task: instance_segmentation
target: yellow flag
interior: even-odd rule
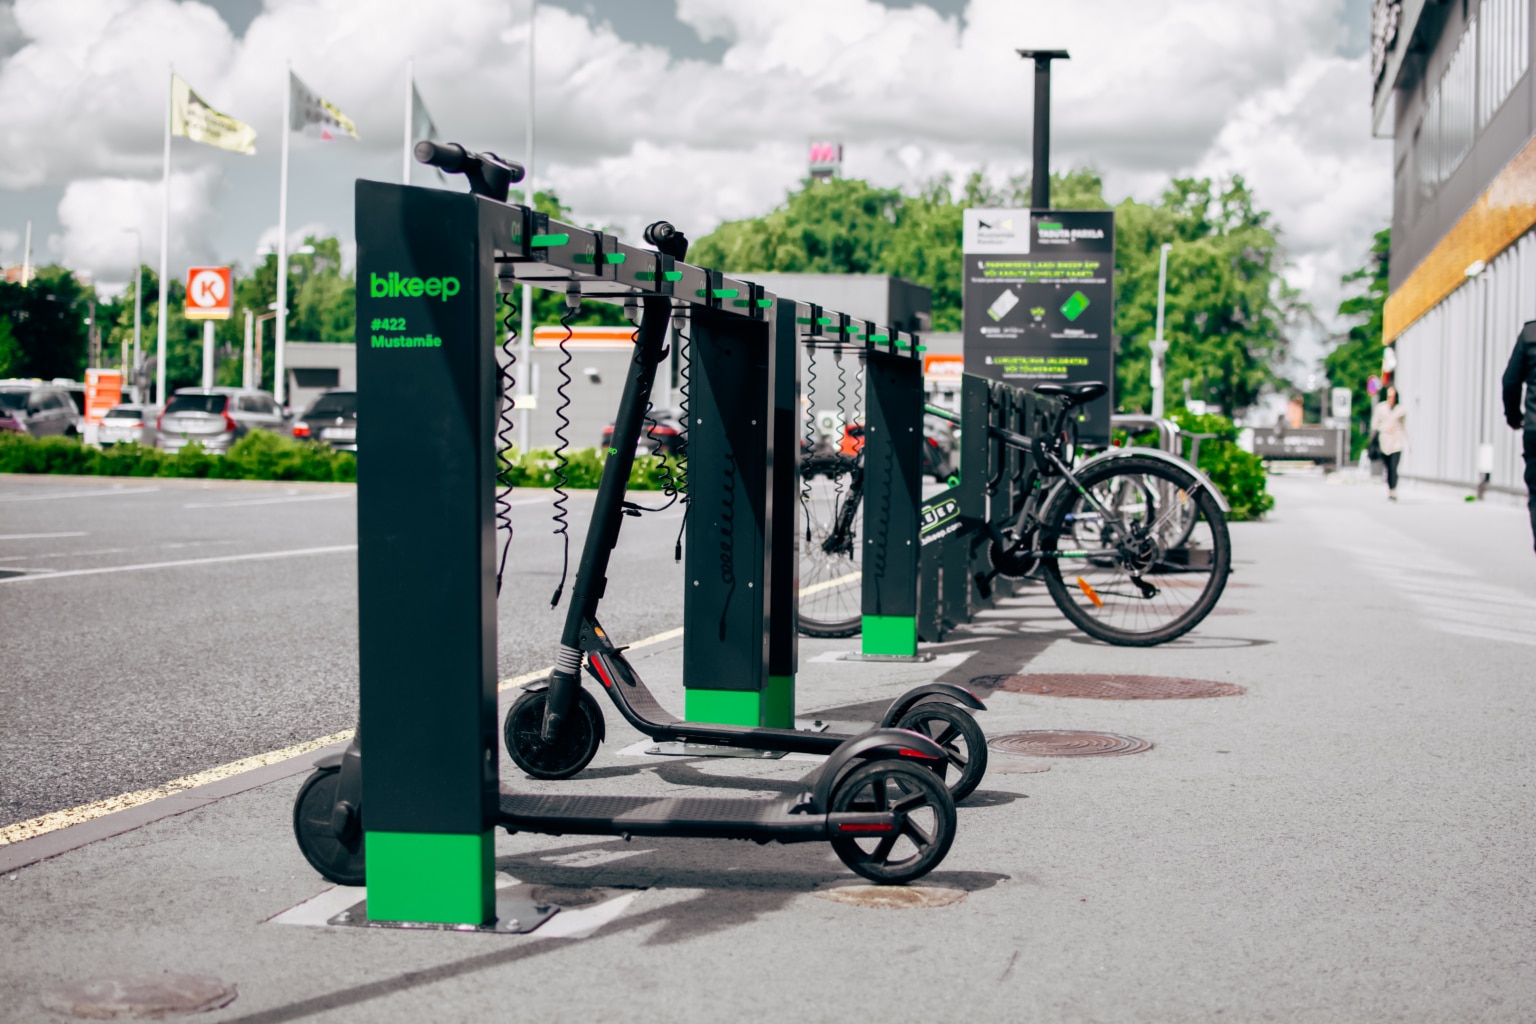
[[[172,74],[171,131],[173,135],[178,135],[223,149],[253,155],[256,131],[250,126],[215,110],[190,89],[187,82]]]
[[[359,138],[353,121],[331,103],[312,91],[290,71],[290,86],[292,94],[290,130],[310,135],[326,141],[334,141],[345,135],[355,140]]]

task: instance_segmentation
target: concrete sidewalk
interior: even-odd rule
[[[1247,694],[1206,700],[1104,701],[993,693],[980,719],[990,736],[1030,729],[1092,729],[1152,740],[1154,749],[1136,756],[1040,760],[997,756],[980,790],[961,807],[960,834],[947,861],[923,884],[963,891],[964,900],[933,909],[869,909],[820,897],[859,881],[824,847],[498,835],[499,866],[519,885],[568,908],[538,932],[518,936],[310,927],[270,921],[328,888],[305,864],[290,835],[297,776],[259,785],[14,871],[0,879],[0,1019],[51,1020],[40,994],[59,984],[105,974],[169,971],[210,975],[238,985],[239,998],[206,1021],[734,1020],[1367,1021],[1526,1021],[1536,1018],[1536,894],[1529,853],[1536,845],[1536,764],[1526,739],[1536,708],[1536,564],[1521,509],[1409,493],[1394,507],[1375,489],[1284,477],[1269,521],[1233,527],[1237,571],[1217,613],[1187,639],[1149,651],[1104,647],[1069,629],[1040,590],[1005,603],[925,667],[838,663],[821,656],[852,643],[803,640],[798,706],[842,717],[889,699],[915,680],[1032,672],[1136,673],[1236,682]],[[609,711],[609,740],[589,771],[569,783],[533,784],[503,760],[503,778],[530,789],[661,793],[724,785],[742,793],[780,793],[810,766],[802,762],[651,758],[618,753],[640,739]],[[675,640],[636,652],[636,664],[666,703],[682,708]]]

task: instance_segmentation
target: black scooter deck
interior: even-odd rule
[[[510,830],[548,834],[613,835],[625,834],[672,837],[746,839],[783,842],[821,841],[828,838],[828,816],[810,811],[807,797],[756,800],[737,798],[646,796],[579,796],[518,794],[503,788],[499,799],[500,825]]]

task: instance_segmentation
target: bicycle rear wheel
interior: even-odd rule
[[[1086,467],[1077,480],[1094,499],[1092,503],[1068,483],[1059,488],[1043,516],[1040,545],[1045,579],[1053,600],[1067,618],[1090,636],[1120,646],[1153,646],[1182,636],[1204,619],[1218,602],[1230,571],[1230,543],[1226,520],[1213,494],[1185,469],[1155,459],[1121,458]]]
[[[826,638],[851,637],[861,632],[862,552],[862,469],[857,458],[838,455],[815,455],[801,459],[802,490],[798,513],[799,579],[799,631],[806,636]]]

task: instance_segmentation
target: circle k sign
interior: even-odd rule
[[[196,320],[228,319],[232,312],[233,289],[231,267],[191,267],[188,272],[187,296],[185,317]]]

